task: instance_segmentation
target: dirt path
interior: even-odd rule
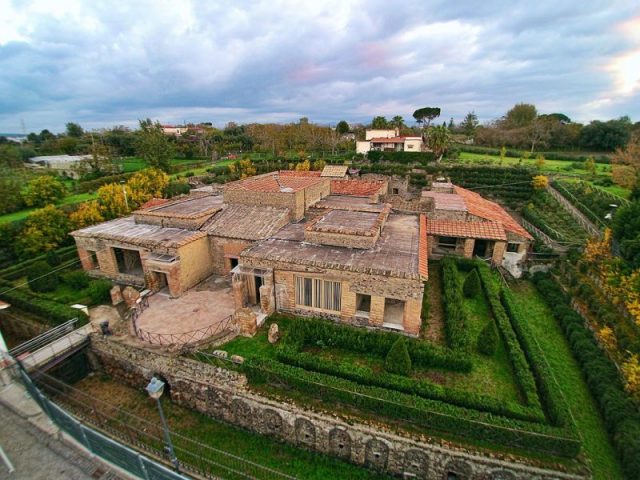
[[[430,305],[430,310],[427,328],[423,332],[424,339],[437,344],[444,344],[444,324],[443,319],[444,313],[442,299],[442,294],[441,269],[439,263],[429,262],[428,294]]]

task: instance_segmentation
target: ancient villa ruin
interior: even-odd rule
[[[278,171],[224,184],[223,195],[193,194],[176,200],[155,202],[127,217],[106,222],[73,232],[83,266],[91,275],[156,291],[166,290],[171,297],[179,297],[212,275],[231,277],[235,311],[249,315],[252,324],[274,311],[323,316],[353,324],[398,330],[416,336],[421,326],[420,313],[424,282],[428,280],[428,259],[451,253],[468,257],[477,256],[510,269],[524,261],[532,237],[500,206],[447,181],[433,181],[431,188],[418,194],[408,192],[406,179],[371,175],[349,179],[345,166],[327,166],[323,172]]]

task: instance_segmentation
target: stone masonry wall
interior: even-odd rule
[[[240,257],[240,253],[252,244],[252,242],[245,240],[232,239],[220,237],[209,236],[210,248],[210,261],[213,265],[213,270],[216,275],[225,275],[229,274],[231,267],[230,257]]]
[[[231,204],[239,204],[253,206],[269,206],[290,209],[290,216],[293,221],[298,221],[304,217],[304,190],[292,193],[274,192],[263,192],[249,191],[238,189],[230,189],[228,188],[224,190],[224,202]]]
[[[213,273],[213,267],[209,253],[209,241],[208,237],[202,237],[179,248],[178,252],[180,257],[180,281],[183,291],[186,291]]]
[[[171,398],[173,402],[262,435],[346,460],[352,463],[405,478],[418,478],[426,480],[446,480],[449,473],[455,473],[460,480],[514,480],[524,478],[533,480],[580,479],[584,477],[538,468],[514,461],[500,460],[497,454],[487,457],[463,449],[427,443],[423,438],[418,441],[407,434],[400,435],[361,423],[351,421],[347,423],[335,416],[311,411],[286,402],[278,402],[252,393],[247,387],[246,378],[241,374],[188,359],[148,351],[94,335],[92,339],[92,349],[109,375],[138,389],[143,389],[152,375],[161,375],[168,382]]]

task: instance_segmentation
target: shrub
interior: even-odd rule
[[[482,354],[488,356],[493,356],[497,348],[498,342],[498,337],[496,329],[493,320],[490,320],[478,335],[477,344],[478,351]]]
[[[58,285],[58,277],[56,272],[52,272],[50,265],[45,261],[37,262],[29,268],[27,275],[29,286],[32,291],[41,293],[55,290]]]
[[[424,282],[424,292],[422,300],[421,316],[422,324],[422,328],[424,328],[428,325],[430,310],[429,291],[429,287],[428,282]]]
[[[46,261],[50,267],[56,267],[60,265],[62,261],[59,255],[56,250],[53,250],[46,253]]]
[[[462,289],[458,280],[458,272],[455,260],[451,257],[445,257],[442,262],[443,272],[444,303],[446,316],[445,325],[445,330],[449,346],[453,349],[459,349],[466,350],[470,347],[471,341],[469,333],[467,314],[464,305]]]
[[[411,359],[408,352],[407,347],[402,336],[394,342],[385,359],[385,368],[388,372],[406,376],[410,374],[412,365],[411,364]]]
[[[105,280],[94,280],[89,283],[88,290],[87,292],[91,300],[92,304],[98,304],[106,302],[110,299],[110,291],[112,287],[112,282]]]
[[[463,287],[463,292],[466,298],[471,298],[476,297],[480,291],[480,281],[477,270],[475,268],[466,276]]]
[[[71,287],[76,290],[81,290],[86,288],[89,284],[89,278],[85,272],[81,270],[77,270],[70,272],[65,273],[60,277],[62,277],[62,281]]]
[[[165,188],[164,193],[167,198],[171,198],[178,195],[184,194],[188,194],[190,191],[190,187],[188,183],[183,181],[170,181]]]

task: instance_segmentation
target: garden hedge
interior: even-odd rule
[[[605,155],[595,155],[577,154],[558,152],[536,152],[536,155],[542,154],[545,158],[545,159],[572,162],[583,162],[592,156],[596,163],[605,164],[610,164],[610,158]],[[461,144],[456,144],[456,146],[460,151],[464,152],[496,156],[500,156],[500,149],[498,148],[476,146],[472,146]],[[523,151],[515,149],[506,149],[505,156],[512,158],[522,158],[523,154]]]
[[[435,155],[431,152],[408,152],[400,151],[396,152],[380,151],[369,151],[367,154],[367,158],[371,163],[385,162],[403,164],[413,164],[434,162],[436,159]]]
[[[442,261],[443,293],[444,301],[444,306],[446,315],[445,322],[445,331],[448,345],[453,349],[459,349],[463,351],[468,351],[471,346],[472,340],[469,334],[467,313],[464,307],[464,298],[461,285],[458,276],[458,272],[456,261],[453,257],[445,257]]]
[[[81,325],[87,322],[87,316],[81,311],[59,303],[39,297],[22,288],[14,288],[14,285],[10,282],[0,279],[0,299],[11,304],[17,308],[36,315],[44,319],[50,324],[54,326],[65,322],[73,318],[78,318]]]
[[[636,406],[625,391],[616,367],[599,346],[593,334],[586,325],[584,319],[570,307],[569,300],[562,292],[560,285],[548,275],[539,272],[534,275],[533,280],[536,287],[551,309],[554,316],[561,326],[575,357],[580,365],[588,386],[601,412],[608,432],[619,457],[626,477],[635,479],[640,478],[640,415]]]
[[[289,387],[323,401],[351,405],[374,415],[402,420],[412,424],[473,440],[572,458],[576,456],[580,449],[580,442],[563,430],[548,425],[517,420],[456,406],[442,402],[379,387],[363,385],[352,381],[284,364],[273,359],[253,357],[245,360],[242,368],[251,384],[267,383]]]
[[[16,263],[4,269],[0,270],[0,278],[7,280],[15,280],[26,275],[31,266],[40,261],[46,261],[50,254],[44,254],[22,262]],[[55,250],[55,251],[62,264],[74,260],[78,260],[76,245],[72,245]]]

